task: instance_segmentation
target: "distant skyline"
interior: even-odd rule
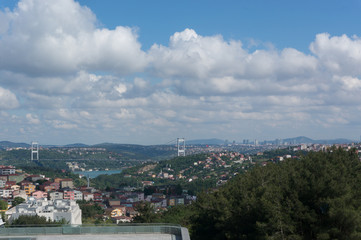
[[[300,136],[306,136],[315,139],[328,139],[343,138],[359,140],[361,133],[361,30],[361,2],[356,0],[344,1],[329,0],[311,1],[260,1],[158,1],[40,0],[0,1],[0,140],[23,142],[38,141],[41,145],[50,144],[62,145],[79,142],[89,144],[105,142],[145,144],[164,144],[178,137],[189,139],[219,138],[240,142],[244,139],[270,140]]]

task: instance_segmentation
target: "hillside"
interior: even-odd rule
[[[329,152],[310,153],[299,160],[290,159],[279,164],[271,164],[264,167],[257,167],[239,176],[216,191],[200,194],[195,204],[182,210],[182,212],[173,211],[164,215],[164,220],[160,215],[160,222],[172,219],[185,224],[191,229],[192,239],[302,239],[360,239],[361,233],[361,173],[361,165],[356,152],[352,150],[347,152],[341,149],[332,148]]]

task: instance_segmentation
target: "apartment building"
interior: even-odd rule
[[[61,221],[63,218],[68,224],[77,225],[82,225],[81,210],[78,205],[75,201],[62,199],[51,200],[43,199],[38,199],[31,197],[25,202],[20,204],[15,207],[10,209],[5,213],[7,218],[10,223],[15,220],[22,215],[43,216],[50,220],[55,221]]]

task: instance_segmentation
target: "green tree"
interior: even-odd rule
[[[65,218],[60,221],[52,221],[43,216],[33,215],[21,215],[10,224],[13,226],[20,226],[25,225],[28,227],[35,227],[41,225],[57,225],[66,224]]]
[[[194,213],[191,218],[191,227],[192,239],[312,239],[361,239],[361,188],[361,164],[355,150],[345,151],[339,148],[333,148],[326,152],[310,153],[298,160],[289,159],[279,164],[272,164],[265,167],[257,167],[244,174],[240,175],[221,188],[213,192],[201,194],[194,205]]]
[[[81,200],[83,201],[77,201],[81,210],[82,210],[82,218],[84,219],[89,218],[93,218],[104,213],[104,212],[103,208],[96,203],[92,202],[93,201],[88,202],[90,201]]]
[[[0,201],[0,210],[7,210],[8,209],[8,205],[7,201],[1,200]]]
[[[25,199],[21,197],[15,197],[12,203],[12,205],[13,207],[18,205],[26,201],[25,200]]]
[[[141,202],[135,206],[135,210],[138,211],[139,215],[138,215],[133,218],[133,222],[138,223],[148,223],[157,222],[158,217],[153,206],[148,202]]]

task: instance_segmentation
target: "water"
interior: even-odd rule
[[[119,170],[112,170],[96,171],[75,171],[72,173],[83,175],[86,177],[90,176],[88,177],[90,178],[95,178],[100,175],[108,175],[120,173],[122,172],[122,169],[117,169]]]

